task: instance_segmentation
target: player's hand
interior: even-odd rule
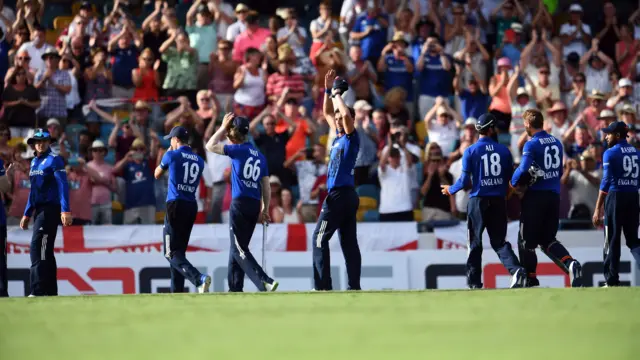
[[[65,212],[61,213],[61,221],[63,226],[69,226],[72,224],[73,220],[71,213],[70,213]]]
[[[441,193],[444,195],[450,196],[451,194],[449,190],[450,186],[448,185],[441,185]]]
[[[234,118],[235,116],[232,112],[225,114],[223,120],[222,125],[225,129],[229,129],[231,124],[231,122]]]
[[[268,209],[266,209],[262,211],[262,222],[265,223],[271,223],[271,220]]]
[[[30,219],[29,217],[23,216],[21,219],[20,224],[20,228],[23,230],[28,230],[28,227]]]
[[[603,224],[602,218],[603,219],[602,209],[600,208],[599,208],[594,211],[594,212],[592,220],[594,227],[598,227]]]
[[[325,78],[325,89],[330,89],[333,87],[333,83],[336,77],[336,73],[335,70],[331,69],[326,73]]]

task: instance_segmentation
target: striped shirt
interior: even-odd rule
[[[268,77],[267,86],[267,90],[266,92],[267,96],[280,96],[285,88],[289,87],[290,91],[290,95],[294,97],[301,94],[303,97],[305,90],[305,86],[304,81],[302,76],[298,74],[283,75],[279,73],[274,73]]]
[[[67,110],[66,95],[61,92],[50,83],[54,83],[60,86],[71,86],[71,79],[68,71],[56,70],[49,81],[40,89],[41,105],[38,111],[39,116],[44,117],[67,118]],[[36,74],[34,82],[38,82],[43,78],[45,71],[40,71]]]

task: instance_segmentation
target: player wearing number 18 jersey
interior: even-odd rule
[[[514,173],[511,182],[513,188],[521,186],[524,179],[533,173],[529,186],[522,199],[519,238],[519,249],[520,261],[527,272],[527,286],[535,286],[540,285],[536,276],[537,258],[535,250],[539,245],[543,250],[555,263],[566,267],[569,271],[572,287],[581,286],[581,267],[578,261],[572,258],[565,247],[555,239],[559,224],[560,188],[560,181],[562,174],[563,147],[560,141],[542,129],[544,120],[542,113],[538,110],[532,109],[524,112],[523,117],[525,129],[531,138],[524,146],[521,163]]]
[[[509,149],[496,141],[497,132],[495,127],[498,122],[492,114],[484,114],[477,120],[476,129],[480,134],[479,141],[466,149],[462,158],[462,175],[453,186],[442,185],[442,193],[446,195],[452,195],[466,187],[472,186],[467,212],[468,216],[468,246],[467,275],[469,288],[482,288],[481,277],[482,263],[482,235],[485,229],[488,233],[491,245],[503,264],[512,275],[511,288],[523,287],[526,274],[511,247],[511,243],[506,242],[507,226],[506,198],[509,182],[513,168],[512,156]]]
[[[204,160],[193,152],[191,148],[186,145],[189,135],[186,129],[181,126],[176,126],[164,139],[171,139],[171,147],[164,155],[160,164],[156,169],[154,175],[156,179],[160,178],[165,171],[169,171],[168,189],[165,220],[163,230],[163,243],[165,256],[170,263],[171,289],[173,293],[184,293],[185,277],[196,286],[199,293],[208,292],[211,281],[211,277],[200,273],[186,258],[186,252],[192,229],[197,214],[196,189],[199,183],[204,167]]]
[[[604,173],[600,188],[600,191],[593,217],[594,225],[600,225],[604,205],[605,234],[604,257],[604,275],[607,286],[619,286],[619,266],[621,247],[621,236],[623,231],[628,246],[637,264],[640,264],[640,243],[638,239],[638,232],[640,209],[638,189],[639,189],[640,163],[639,154],[635,147],[629,144],[626,140],[628,128],[624,122],[617,121],[603,129],[609,148],[603,155],[603,163]]]
[[[220,129],[211,137],[206,146],[207,150],[222,155],[230,156],[232,163],[231,181],[232,191],[232,201],[230,209],[230,250],[228,270],[228,283],[230,292],[242,292],[245,273],[260,291],[275,291],[279,284],[266,274],[249,250],[249,244],[256,225],[262,212],[263,221],[270,221],[268,211],[270,199],[270,190],[269,177],[265,157],[251,144],[247,142],[247,135],[249,131],[249,120],[244,117],[237,117],[230,113],[225,115]],[[225,135],[232,144],[223,146],[220,142]]]

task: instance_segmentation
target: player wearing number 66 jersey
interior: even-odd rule
[[[247,135],[249,131],[249,120],[244,117],[236,117],[233,113],[229,113],[224,116],[222,125],[211,138],[206,145],[207,150],[217,154],[229,156],[232,160],[231,184],[232,188],[232,201],[230,209],[230,250],[228,270],[228,283],[230,292],[242,292],[245,273],[260,291],[275,291],[279,284],[266,274],[249,250],[249,244],[255,228],[261,213],[264,222],[270,221],[268,210],[270,199],[270,190],[269,177],[265,157],[251,144],[247,140]],[[220,142],[225,135],[232,144],[223,146]]]
[[[512,275],[511,288],[523,287],[526,274],[511,247],[511,243],[506,242],[507,226],[506,197],[513,166],[512,156],[509,149],[496,141],[497,133],[495,128],[497,121],[492,114],[484,114],[477,120],[476,129],[480,135],[479,141],[466,149],[462,158],[462,175],[453,186],[442,185],[442,193],[446,195],[452,195],[466,187],[472,186],[467,212],[468,216],[468,245],[467,276],[469,288],[482,288],[481,276],[482,264],[482,234],[486,228],[491,245],[503,264]]]
[[[211,277],[200,273],[186,258],[186,252],[192,229],[197,213],[196,190],[201,178],[204,167],[204,160],[193,152],[187,144],[189,133],[183,126],[177,126],[164,138],[172,140],[169,150],[164,155],[160,164],[155,170],[154,175],[156,179],[160,178],[165,171],[169,171],[168,189],[165,220],[163,230],[163,243],[165,256],[170,263],[171,285],[171,292],[176,293],[184,292],[185,278],[195,285],[199,293],[208,292],[211,282]]]
[[[561,141],[544,131],[543,127],[544,119],[542,114],[539,110],[531,109],[522,113],[526,132],[532,138],[524,145],[522,159],[520,165],[514,172],[510,185],[515,188],[522,185],[523,181],[532,173],[534,174],[525,193],[522,198],[519,237],[519,249],[520,261],[527,272],[527,281],[525,285],[530,287],[539,285],[536,273],[537,262],[536,247],[540,246],[543,250],[555,263],[568,269],[572,287],[581,286],[581,264],[571,257],[567,250],[556,238],[559,222],[560,190],[560,181],[562,174],[563,147]]]
[[[640,158],[636,148],[628,143],[626,139],[628,128],[624,122],[618,121],[601,130],[605,135],[609,148],[603,155],[603,164],[604,172],[599,195],[593,217],[594,226],[600,225],[604,207],[605,240],[604,251],[604,275],[607,286],[619,286],[619,264],[621,248],[621,236],[623,230],[626,242],[637,264],[640,264],[640,243],[638,239],[638,231],[640,212],[639,196]]]

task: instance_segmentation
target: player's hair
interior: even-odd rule
[[[228,130],[228,136],[231,141],[238,143],[242,143],[246,142],[246,134],[242,134],[239,130],[233,127]]]
[[[523,113],[522,117],[525,122],[529,122],[530,126],[535,129],[543,129],[544,121],[544,117],[542,113],[538,110],[536,109],[528,109]]]
[[[478,131],[479,134],[485,136],[489,134],[489,130],[495,128],[492,126],[488,126],[479,130]]]

